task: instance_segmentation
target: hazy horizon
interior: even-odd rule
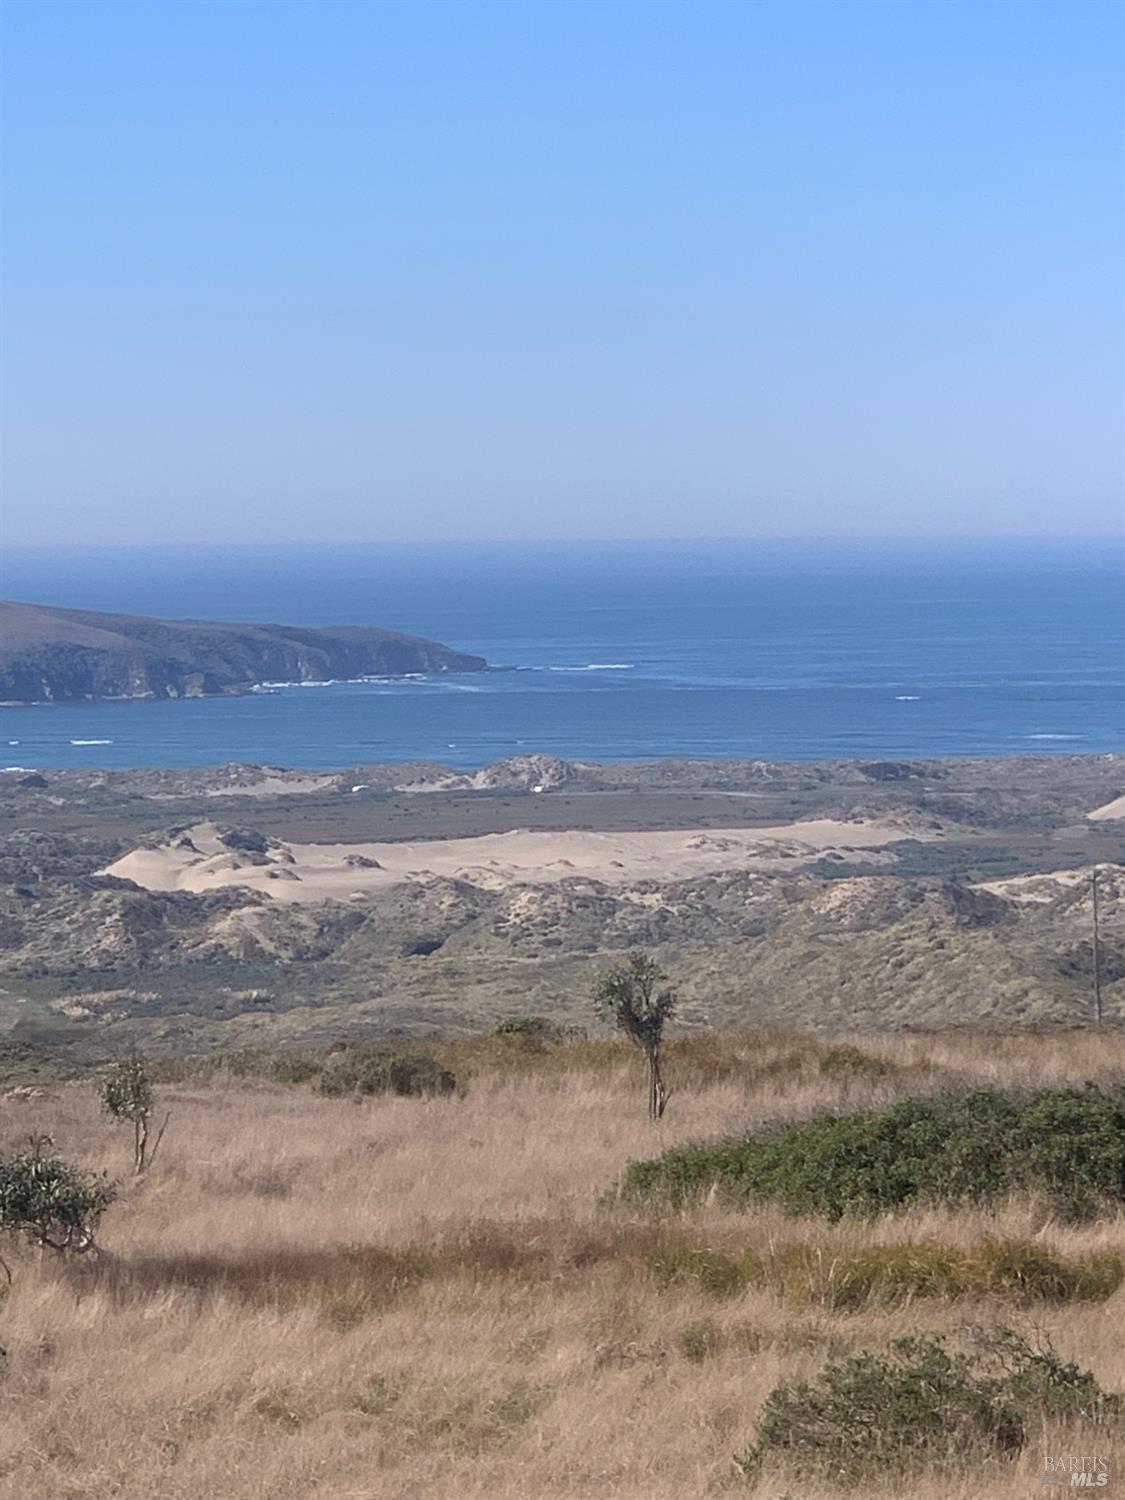
[[[550,7],[481,0],[356,4],[42,0],[3,11],[2,540],[8,545],[494,542],[1112,536],[1122,524],[1122,10],[1104,0],[1004,0],[986,5],[847,3],[568,3]]]

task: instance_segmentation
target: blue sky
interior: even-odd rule
[[[3,10],[3,538],[10,543],[478,538],[1112,533],[1120,527],[1122,487],[1122,9],[1114,3],[963,0],[530,3],[208,3],[24,0]]]

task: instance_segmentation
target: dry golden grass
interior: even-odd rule
[[[1124,1291],[1100,1301],[1025,1304],[1006,1298],[931,1298],[833,1311],[814,1276],[806,1287],[757,1286],[720,1298],[693,1284],[662,1285],[649,1269],[653,1248],[676,1243],[765,1256],[796,1246],[822,1266],[872,1246],[935,1242],[970,1249],[995,1236],[1029,1240],[1063,1256],[1125,1250],[1125,1221],[1063,1227],[1030,1202],[1011,1202],[994,1213],[929,1210],[833,1226],[764,1209],[744,1217],[706,1206],[664,1224],[597,1203],[628,1161],[681,1141],[833,1106],[860,1107],[949,1077],[1012,1084],[1125,1076],[1125,1035],[953,1036],[851,1039],[889,1067],[876,1077],[821,1072],[815,1047],[794,1038],[745,1038],[695,1044],[669,1063],[676,1092],[660,1126],[645,1120],[641,1070],[625,1052],[507,1077],[478,1071],[464,1099],[334,1101],[303,1089],[224,1079],[163,1087],[173,1119],[151,1175],[128,1185],[102,1225],[103,1258],[67,1270],[26,1250],[14,1259],[15,1285],[0,1311],[4,1421],[0,1428],[0,1496],[25,1500],[359,1500],[547,1497],[667,1500],[729,1492],[755,1500],[834,1493],[793,1474],[768,1473],[754,1485],[735,1479],[731,1456],[751,1442],[761,1401],[779,1381],[814,1375],[827,1357],[914,1331],[952,1331],[965,1322],[1036,1325],[1110,1389],[1125,1390]],[[69,1084],[38,1100],[0,1100],[0,1130],[6,1148],[33,1130],[49,1130],[62,1152],[125,1177],[128,1136],[102,1119],[90,1085]],[[1038,1494],[1044,1452],[1106,1452],[1106,1437],[1058,1429],[1038,1432],[1011,1471],[910,1481],[914,1500]],[[708,1084],[706,1055],[729,1077]],[[746,1063],[733,1071],[719,1065],[733,1051]],[[884,1494],[903,1492],[889,1475]]]

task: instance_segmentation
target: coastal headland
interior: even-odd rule
[[[432,640],[371,627],[314,628],[271,624],[239,624],[194,620],[172,620],[0,601],[0,703],[17,704],[123,698],[194,698],[241,693],[268,682],[322,682],[339,679],[488,670],[485,658],[459,652]]]

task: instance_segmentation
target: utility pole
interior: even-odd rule
[[[1098,869],[1095,865],[1092,874],[1093,940],[1094,1013],[1095,1023],[1100,1025],[1102,1021],[1102,1009],[1098,898]]]

